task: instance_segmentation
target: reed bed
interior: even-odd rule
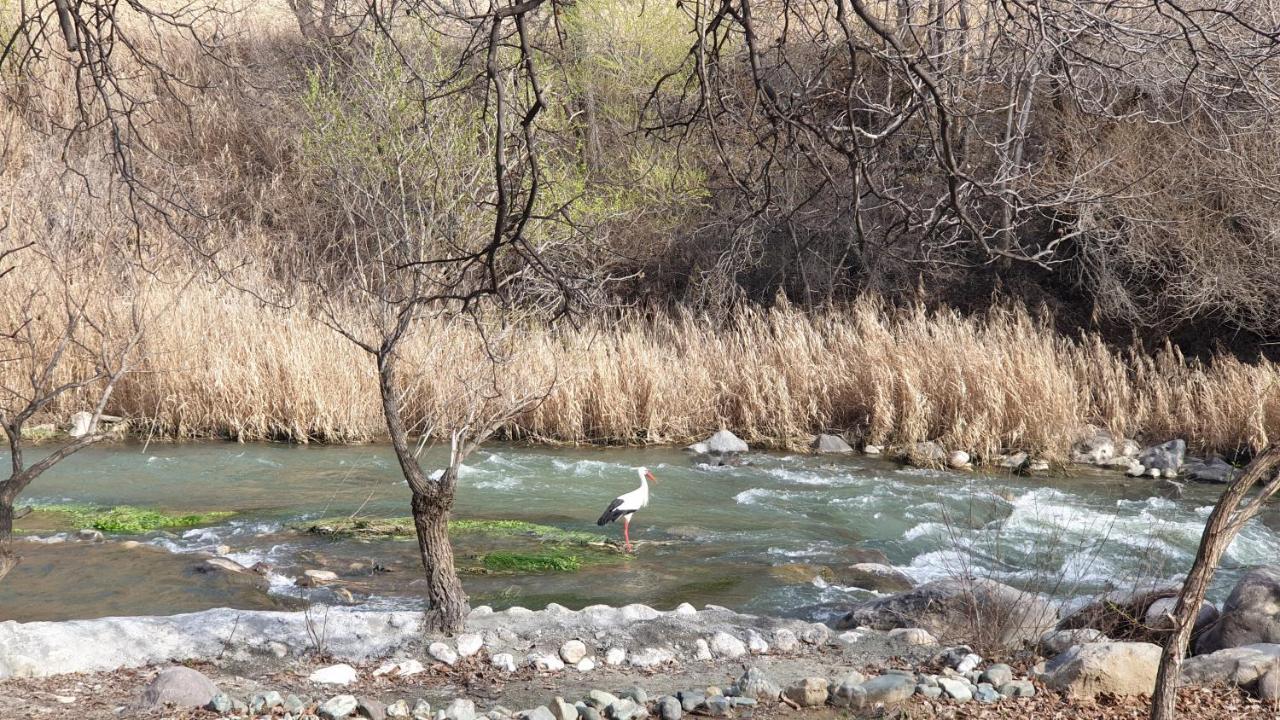
[[[1280,368],[1270,361],[1246,362],[1228,355],[1204,362],[1184,358],[1171,348],[1152,355],[1110,348],[1097,336],[1065,338],[1021,308],[1008,307],[978,316],[916,308],[892,309],[867,298],[842,307],[806,312],[790,308],[743,311],[719,323],[690,313],[627,315],[550,329],[534,325],[507,331],[501,346],[506,361],[492,369],[471,326],[429,321],[420,327],[405,351],[404,403],[415,427],[444,429],[495,376],[503,394],[545,393],[545,399],[521,411],[503,429],[506,437],[549,443],[661,444],[689,442],[725,426],[756,445],[799,450],[820,430],[840,431],[867,442],[892,445],[931,440],[984,457],[1015,448],[1060,461],[1088,423],[1152,441],[1184,436],[1194,448],[1224,452],[1259,448],[1280,433]],[[339,442],[377,441],[384,432],[372,359],[303,309],[263,306],[250,297],[213,286],[190,287],[176,303],[156,301],[152,306],[169,308],[147,333],[139,369],[121,383],[107,412],[137,419],[133,426],[156,437]],[[48,411],[51,420],[82,408],[85,399],[69,396]],[[19,383],[16,364],[5,364],[6,383]]]

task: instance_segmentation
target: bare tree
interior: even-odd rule
[[[367,45],[348,48],[342,71],[318,74],[308,103],[317,135],[304,143],[304,159],[316,171],[311,180],[317,191],[336,199],[329,236],[316,239],[299,270],[317,291],[324,320],[373,359],[388,436],[412,496],[411,506],[427,583],[427,628],[439,631],[460,630],[469,608],[454,566],[447,526],[462,461],[515,414],[546,395],[547,388],[509,388],[504,379],[504,337],[518,330],[509,312],[516,307],[529,322],[546,322],[566,313],[581,300],[574,284],[547,259],[558,238],[553,208],[544,207],[537,124],[545,105],[532,43],[529,17],[542,3],[494,3],[466,13],[435,8],[421,27],[437,34],[435,22],[468,29],[461,42],[441,34],[438,48],[398,41],[394,27],[380,23]],[[404,365],[413,360],[415,343],[431,343],[423,334],[447,325],[471,327],[478,342],[473,356],[451,347],[456,363],[416,372],[448,373],[458,379],[451,412],[416,424],[407,419]],[[450,453],[443,469],[429,475],[418,461],[423,445],[410,438],[415,432],[425,439],[447,437]],[[467,375],[468,365],[484,368],[480,377]],[[409,4],[411,14],[427,7]]]
[[[1280,446],[1272,445],[1255,457],[1240,477],[1227,488],[1209,516],[1196,557],[1190,570],[1173,613],[1175,630],[1164,646],[1152,702],[1151,720],[1173,720],[1176,716],[1177,690],[1180,684],[1182,659],[1186,655],[1196,620],[1211,581],[1224,553],[1248,522],[1258,515],[1265,505],[1280,489]],[[1246,502],[1246,496],[1256,489],[1256,494]]]
[[[106,408],[121,379],[134,368],[144,328],[144,309],[135,302],[120,311],[103,298],[103,287],[90,281],[103,276],[30,244],[0,250],[0,276],[7,305],[4,315],[10,326],[0,331],[0,422],[9,442],[10,466],[7,478],[0,482],[0,579],[7,575],[20,561],[11,546],[17,499],[31,483],[62,460],[108,437],[101,424]],[[85,431],[32,462],[28,455],[23,431],[27,424],[70,396],[89,403],[90,417]],[[26,255],[27,262],[5,266]],[[101,258],[84,258],[90,262],[100,262]]]

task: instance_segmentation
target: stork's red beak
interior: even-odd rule
[[[657,478],[650,472],[646,471],[646,476],[648,481],[652,483],[657,483]]]

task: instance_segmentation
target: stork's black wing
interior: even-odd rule
[[[625,512],[620,512],[619,509],[623,502],[622,498],[615,498],[597,521],[597,526],[602,526],[608,523],[616,521],[620,517],[626,514]]]

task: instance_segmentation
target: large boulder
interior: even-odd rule
[[[1243,686],[1250,685],[1280,662],[1280,644],[1269,644],[1263,643],[1219,650],[1214,652],[1185,659],[1182,665],[1182,676],[1184,683],[1201,685],[1228,684]]]
[[[844,439],[837,435],[829,434],[817,434],[812,446],[812,450],[816,453],[823,454],[845,454],[852,453],[853,449]]]
[[[220,691],[211,680],[198,671],[185,667],[178,666],[164,669],[144,688],[138,703],[138,708],[145,710],[158,710],[169,706],[180,709],[201,708],[208,704]]]
[[[1186,451],[1186,442],[1181,439],[1175,439],[1159,445],[1149,447],[1143,450],[1136,461],[1149,471],[1153,469],[1159,470],[1161,475],[1170,475],[1177,474],[1183,463]]]
[[[1189,480],[1197,482],[1215,484],[1228,484],[1234,481],[1239,473],[1238,469],[1218,456],[1214,455],[1203,460],[1186,463],[1182,469],[1182,474]]]
[[[983,578],[949,578],[924,584],[903,593],[869,600],[857,604],[835,622],[836,629],[850,629],[865,625],[881,630],[908,627],[922,627],[943,642],[980,640],[1005,646],[1037,641],[1044,632],[1054,627],[1057,622],[1057,609],[1040,596]]]
[[[1280,643],[1280,565],[1268,565],[1254,568],[1241,577],[1224,604],[1219,618],[1198,638],[1195,648],[1197,654],[1210,653],[1220,649],[1260,643]]]
[[[710,437],[704,442],[709,452],[716,454],[730,454],[747,452],[749,448],[748,444],[726,429],[722,429]]]
[[[918,467],[933,468],[940,468],[945,467],[948,457],[947,451],[940,444],[930,441],[914,443],[906,448],[905,459],[908,464]]]
[[[1102,466],[1110,465],[1118,457],[1123,457],[1124,443],[1109,431],[1089,424],[1085,429],[1080,438],[1073,446],[1071,450],[1071,459],[1074,463]]]
[[[1100,694],[1124,695],[1149,694],[1153,692],[1162,650],[1152,643],[1106,642],[1077,645],[1049,661],[1039,679],[1049,688],[1076,698],[1090,698]]]
[[[1161,582],[1130,589],[1109,592],[1089,602],[1073,612],[1067,613],[1058,626],[1058,630],[1072,630],[1090,628],[1100,631],[1109,638],[1121,640],[1148,640],[1152,638],[1150,630],[1145,621],[1152,606],[1163,599],[1176,598],[1180,591],[1180,586]]]

